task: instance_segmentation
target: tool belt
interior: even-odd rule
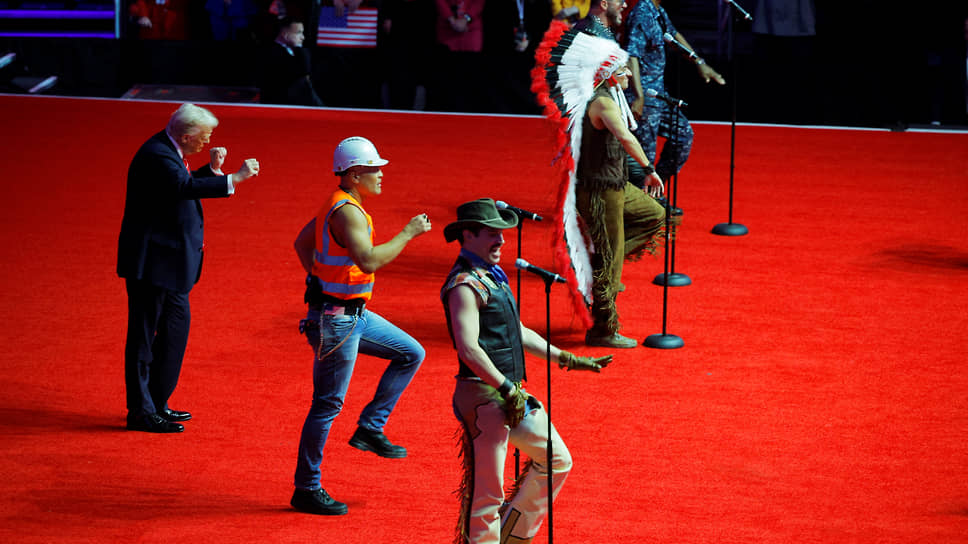
[[[352,315],[359,316],[363,313],[366,300],[359,298],[345,300],[324,293],[319,279],[313,275],[308,275],[306,281],[307,287],[304,296],[304,302],[308,304],[310,309],[319,311],[325,315]]]

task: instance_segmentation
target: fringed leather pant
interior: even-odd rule
[[[520,424],[511,430],[505,423],[505,403],[495,389],[478,380],[458,377],[453,399],[453,408],[463,428],[463,451],[464,477],[461,492],[461,517],[458,524],[459,534],[467,544],[505,544],[530,543],[540,528],[547,514],[548,479],[547,468],[548,416],[541,404],[532,397],[528,403],[528,411]],[[552,427],[553,498],[557,496],[572,466],[571,455],[556,430]],[[508,503],[504,504],[504,471],[509,441],[530,459],[516,484],[516,488]]]
[[[594,323],[592,330],[596,335],[605,335],[617,332],[620,328],[615,300],[621,281],[624,259],[636,260],[646,253],[654,254],[656,250],[664,241],[665,208],[644,191],[627,182],[622,189],[591,191],[579,185],[576,189],[576,205],[579,213],[586,225],[595,247],[595,253],[592,257],[594,272],[592,316]]]

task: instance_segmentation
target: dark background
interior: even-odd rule
[[[936,1],[908,3],[867,0],[816,0],[817,35],[789,51],[750,31],[749,24],[738,20],[734,26],[735,69],[728,57],[727,34],[719,30],[716,0],[666,0],[663,4],[675,24],[699,52],[737,88],[737,121],[903,128],[921,125],[960,127],[966,125],[965,24],[968,2]],[[0,38],[0,54],[14,51],[23,70],[36,75],[58,75],[59,81],[48,93],[75,96],[120,97],[136,84],[249,87],[258,85],[258,48],[272,37],[265,24],[256,25],[250,39],[217,43],[208,38],[203,2],[194,2],[189,18],[190,34],[196,38],[188,41],[146,41],[127,36],[123,39]],[[344,50],[312,47],[315,85],[327,106],[372,108],[401,107],[400,101],[388,99],[386,82],[404,78],[428,86],[430,108],[437,104],[432,93],[441,78],[455,77],[452,69],[442,64],[430,41],[408,50],[382,37],[379,50]],[[527,89],[532,50],[550,17],[543,0],[525,0],[532,45],[526,53],[516,53],[510,48],[515,20],[514,1],[490,0],[485,11],[485,51],[468,59],[469,72],[482,75],[466,86],[465,109],[477,112],[539,114]],[[732,87],[707,86],[694,76],[692,66],[669,57],[668,92],[688,101],[691,119],[728,121],[732,116]],[[432,18],[422,15],[415,24],[432,40]],[[752,12],[754,1],[740,2]]]

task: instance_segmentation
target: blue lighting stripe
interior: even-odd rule
[[[116,38],[115,33],[97,32],[89,32],[85,33],[81,32],[6,32],[0,31],[0,37],[17,37],[15,38],[28,37],[55,38],[95,38],[112,39]]]
[[[24,10],[0,10],[0,19],[114,19],[115,15],[115,10]]]

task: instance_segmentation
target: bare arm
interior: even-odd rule
[[[682,34],[677,31],[673,38],[682,44],[691,51],[695,52],[695,50]]]
[[[621,114],[618,105],[609,97],[599,97],[589,105],[588,113],[595,128],[606,128],[618,139],[628,154],[641,165],[646,168],[653,168],[637,139],[631,132]],[[657,196],[664,192],[664,187],[661,178],[655,173],[654,169],[646,178],[646,183],[650,189],[650,194]]]
[[[460,359],[483,381],[497,390],[507,379],[496,367],[479,344],[479,309],[482,302],[468,285],[457,285],[448,294],[448,306],[450,310],[451,329]],[[552,345],[550,349],[552,360],[557,362],[563,368],[598,372],[612,361],[612,355],[592,358],[586,357],[577,357]],[[522,345],[527,352],[544,357],[549,349],[546,340],[537,333],[521,324]],[[519,408],[523,409],[523,401]]]
[[[412,239],[430,230],[431,226],[425,214],[413,217],[407,225],[388,242],[376,246],[372,245],[368,231],[366,218],[361,210],[353,205],[344,205],[331,214],[330,225],[334,239],[345,247],[354,263],[364,272],[372,273],[395,259]]]
[[[721,85],[725,85],[725,79],[702,59],[699,59],[696,64],[700,77],[703,78],[706,83],[708,83],[712,80]],[[674,38],[691,50],[695,51],[682,34],[677,32]]]
[[[541,335],[529,328],[521,324],[521,329],[522,343],[525,350],[532,354],[543,358],[546,356],[548,347],[547,342]],[[557,362],[561,352],[558,348],[552,345],[550,349],[551,353],[551,360]]]
[[[504,383],[505,377],[496,367],[487,354],[479,345],[479,309],[480,301],[471,287],[464,285],[458,285],[451,289],[448,295],[448,305],[450,312],[451,328],[459,357],[474,373],[486,383],[497,389]]]
[[[631,132],[621,114],[619,107],[611,98],[599,97],[589,105],[588,112],[594,126],[600,129],[605,128],[615,136],[629,155],[644,167],[651,166],[649,161],[635,136]]]
[[[452,330],[459,357],[472,371],[486,383],[498,389],[506,377],[495,366],[478,342],[479,336],[479,309],[481,301],[468,285],[457,285],[448,294],[448,303],[450,310]],[[548,347],[546,340],[539,334],[520,323],[522,345],[526,351],[542,358],[546,356]],[[562,350],[553,345],[550,348],[552,360],[558,362]]]
[[[313,253],[315,249],[315,240],[316,220],[315,216],[311,221],[304,226],[297,237],[294,243],[294,247],[301,264],[308,274],[312,274],[313,260]]]

